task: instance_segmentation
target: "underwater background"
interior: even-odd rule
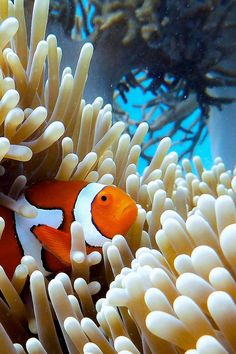
[[[141,109],[147,102],[155,97],[155,95],[138,87],[130,87],[128,93],[127,91],[125,101],[120,94],[117,98],[116,96],[116,101],[123,111],[129,114],[132,119],[138,122],[142,121],[142,114]],[[201,159],[206,169],[210,168],[213,162],[210,139],[208,133],[205,133],[204,138],[200,140],[200,141],[194,149],[193,156],[199,156]],[[172,145],[171,150],[177,152],[180,157],[189,144],[185,142],[180,143],[184,133],[179,130],[172,139],[173,144]],[[186,126],[186,129],[195,121],[196,117],[200,115],[199,109],[197,109],[187,117],[183,126]],[[91,20],[95,10],[93,5],[90,4],[90,9],[88,13],[88,27],[91,33],[94,31]],[[83,4],[83,8],[88,7],[88,0],[83,0],[77,7],[76,12],[78,17],[81,18],[83,14],[81,4]],[[170,123],[169,126],[163,128],[158,131],[158,135],[164,136],[168,134],[170,127],[173,123]],[[141,157],[139,163],[138,168],[141,173],[147,165],[147,161]],[[148,154],[153,157],[158,144],[155,144],[148,149]],[[86,40],[86,34],[81,27],[81,38]],[[158,114],[162,114],[160,109],[156,111],[155,119],[158,119]],[[193,134],[197,132],[198,127],[197,126],[192,130]],[[148,86],[148,79],[145,83],[144,88]],[[191,64],[189,64],[189,68],[185,69],[191,71]],[[182,156],[184,157],[189,157],[189,153]],[[192,25],[193,29],[195,25],[193,21]],[[178,141],[178,145],[174,143]]]
[[[135,89],[131,89],[129,93],[127,98],[128,102],[125,104],[121,98],[118,99],[118,102],[123,109],[128,112],[134,120],[136,116],[138,121],[140,121],[140,108],[136,108],[133,106],[137,105],[137,101],[140,104],[145,104],[146,100],[150,99],[151,94],[144,94],[139,87]],[[207,169],[211,167],[213,162],[211,151],[211,148],[209,136],[208,134],[203,141],[196,146],[193,156],[199,156],[201,159],[205,168]],[[182,152],[184,147],[182,143],[172,146],[171,151],[176,151],[180,156]],[[139,164],[139,172],[143,171],[147,164],[145,160],[141,158]],[[196,111],[187,118],[191,125],[191,123],[200,112]],[[155,152],[157,146],[154,145],[149,151],[149,154],[153,156]],[[181,132],[178,132],[175,137],[177,141],[181,139]],[[163,129],[159,132],[161,135],[165,135],[165,133],[168,128]],[[175,141],[173,138],[173,142]]]

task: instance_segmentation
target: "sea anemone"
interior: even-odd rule
[[[147,123],[140,123],[132,138],[124,132],[125,126],[123,122],[112,123],[111,105],[103,105],[103,98],[96,98],[90,105],[82,99],[93,49],[90,43],[83,45],[74,76],[69,66],[60,74],[61,51],[57,46],[56,36],[50,35],[44,40],[49,2],[35,0],[33,10],[30,43],[28,50],[23,1],[0,0],[1,20],[0,30],[1,100],[1,187],[0,204],[30,218],[35,211],[21,204],[18,198],[26,186],[45,179],[98,181],[105,184],[114,184],[124,189],[138,204],[137,220],[126,235],[117,235],[103,247],[102,257],[96,251],[87,256],[82,226],[77,222],[71,224],[71,272],[55,274],[48,279],[38,270],[36,261],[29,255],[23,257],[11,280],[7,277],[4,269],[0,266],[0,344],[2,353],[127,353],[233,353],[236,349],[235,337],[233,331],[236,324],[235,242],[236,222],[236,171],[227,171],[221,159],[217,158],[210,170],[205,170],[199,157],[195,157],[192,162],[185,159],[178,165],[178,154],[169,151],[172,141],[167,137],[161,141],[150,163],[140,175],[137,170],[142,142],[148,129]],[[0,231],[4,230],[4,218],[0,219]]]

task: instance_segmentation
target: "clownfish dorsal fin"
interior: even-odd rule
[[[33,233],[35,235],[42,245],[44,249],[45,249],[54,255],[59,261],[68,266],[70,265],[70,244],[71,246],[70,238],[70,234],[52,227],[45,225],[37,225],[39,226],[34,226],[31,230]]]

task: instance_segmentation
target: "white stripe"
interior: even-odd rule
[[[37,208],[38,215],[34,218],[27,218],[20,215],[16,213],[14,213],[16,229],[17,234],[25,255],[29,255],[33,257],[36,261],[40,271],[42,271],[45,276],[51,274],[45,270],[42,260],[41,256],[42,246],[35,236],[31,231],[31,227],[39,225],[39,224],[46,225],[53,227],[57,229],[61,224],[63,220],[63,214],[62,210],[58,209],[49,209],[51,210]],[[26,203],[30,205],[27,200],[22,196],[24,206]]]
[[[82,226],[84,232],[85,240],[89,246],[102,247],[104,243],[111,239],[105,237],[99,232],[95,226],[92,221],[92,216],[91,211],[92,203],[97,194],[106,186],[98,183],[90,183],[81,190],[76,201],[74,211],[74,216],[76,221],[79,221]]]

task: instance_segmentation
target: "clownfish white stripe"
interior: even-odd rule
[[[91,210],[93,201],[96,196],[100,191],[107,186],[97,183],[90,183],[81,190],[76,201],[74,209],[74,216],[76,221],[79,221],[82,226],[84,233],[85,240],[88,245],[94,247],[102,247],[104,243],[110,240],[110,239],[101,234],[101,232],[97,229],[92,220],[92,215]]]
[[[57,228],[62,224],[63,220],[63,214],[62,210],[58,209],[43,209],[37,208],[37,216],[34,218],[28,218],[15,213],[14,214],[16,233],[24,253],[24,255],[31,255],[36,261],[40,271],[42,271],[45,276],[51,274],[45,270],[42,260],[42,254],[41,256],[42,249],[42,245],[34,235],[31,230],[33,226],[46,223],[47,225],[52,227]],[[30,205],[30,203],[26,200],[24,196],[21,197],[24,206],[26,203]]]

